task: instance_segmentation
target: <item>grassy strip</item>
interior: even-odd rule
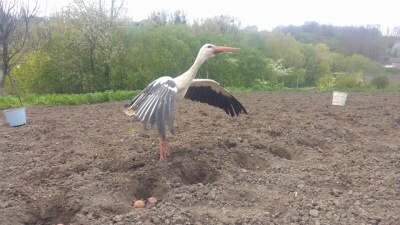
[[[107,91],[102,93],[101,92],[82,94],[45,94],[41,95],[35,94],[26,94],[21,96],[22,101],[24,106],[43,105],[48,105],[46,106],[55,105],[75,105],[95,103],[109,102],[112,101],[128,100],[134,97],[140,91]],[[20,107],[20,105],[17,97],[12,95],[8,95],[4,96],[0,96],[0,109],[16,108]]]
[[[134,97],[140,91],[106,91],[101,93],[101,92],[82,94],[45,94],[41,95],[37,94],[26,94],[21,96],[24,106],[43,105],[75,105],[108,102],[113,101],[128,100]],[[254,91],[273,92],[327,92],[312,88],[285,88],[263,87],[258,86],[250,88],[236,87],[228,87],[227,90],[231,92],[250,92]],[[5,96],[0,96],[0,110],[20,107],[20,105],[17,97],[12,95],[7,95]],[[400,90],[388,89],[372,89],[353,88],[349,89],[340,89],[330,90],[330,92],[334,91],[353,92],[400,92]]]

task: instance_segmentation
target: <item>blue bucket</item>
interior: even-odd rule
[[[25,107],[20,108],[8,110],[4,110],[3,113],[5,116],[10,126],[13,127],[20,126],[26,124],[26,120]]]

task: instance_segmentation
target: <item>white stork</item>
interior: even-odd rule
[[[184,98],[208,104],[223,109],[229,115],[233,116],[242,113],[247,113],[245,109],[241,103],[225,89],[219,85],[216,81],[209,79],[194,79],[201,65],[209,58],[221,52],[232,52],[240,49],[231,47],[217,46],[210,44],[205,44],[200,50],[194,63],[188,71],[175,78],[164,76],[157,79],[151,83],[145,88],[126,105],[125,113],[130,116],[135,115],[142,122],[145,129],[150,125],[156,124],[158,128],[160,152],[160,160],[164,160],[168,153],[166,143],[165,125],[167,125],[171,133],[174,133],[173,124],[177,100]]]

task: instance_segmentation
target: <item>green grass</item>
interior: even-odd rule
[[[76,105],[108,102],[115,101],[128,100],[134,97],[140,91],[104,91],[106,92],[101,92],[82,94],[25,94],[21,96],[24,106],[45,105],[49,106],[52,105]],[[315,88],[288,88],[266,87],[257,86],[249,88],[239,87],[227,87],[226,89],[231,92],[250,92],[254,91],[273,92],[325,92],[327,91],[322,91]],[[21,107],[17,96],[11,95],[6,95],[4,96],[0,96],[0,110]],[[384,89],[362,88],[350,88],[348,89],[332,89],[328,92],[336,91],[351,92],[400,92],[400,89]]]
[[[134,97],[140,91],[107,91],[101,93],[101,92],[82,94],[45,94],[41,95],[37,94],[27,94],[21,95],[22,103],[23,101],[24,106],[43,105],[48,105],[46,106],[55,105],[76,105],[107,102],[113,101],[128,100]],[[4,96],[0,96],[0,109],[19,108],[20,104],[17,96],[11,95],[6,95]]]

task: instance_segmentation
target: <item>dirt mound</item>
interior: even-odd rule
[[[400,156],[400,93],[350,93],[345,107],[331,105],[332,93],[262,93],[255,92],[235,94],[250,114],[232,118],[228,116],[221,110],[200,103],[185,101],[179,103],[175,126],[176,135],[168,137],[168,148],[171,154],[164,162],[160,162],[156,129],[143,130],[140,123],[122,113],[125,102],[71,106],[48,107],[38,106],[27,108],[27,125],[14,128],[9,127],[4,117],[0,117],[0,216],[1,224],[158,224],[395,224],[400,220]],[[134,209],[133,202],[139,199],[146,199],[153,196],[159,200],[156,204],[147,204],[144,209]]]

